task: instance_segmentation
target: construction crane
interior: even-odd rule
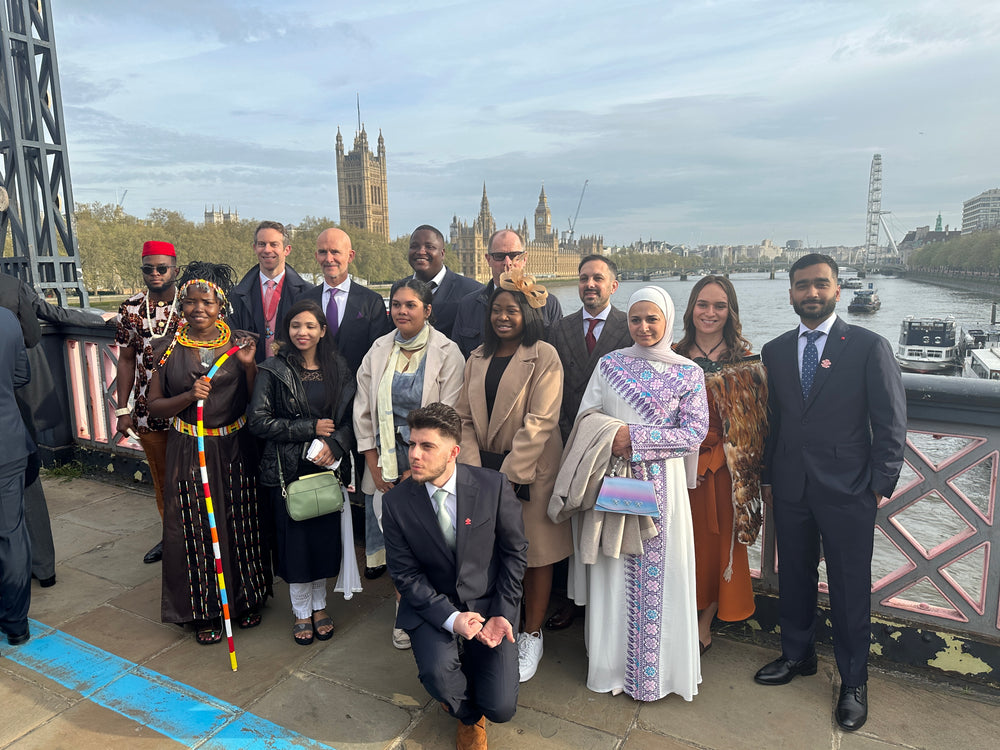
[[[568,242],[567,244],[572,245],[574,241],[575,227],[576,220],[578,218],[584,195],[589,180],[585,180],[577,206],[576,212],[573,218],[569,220],[569,229]]]

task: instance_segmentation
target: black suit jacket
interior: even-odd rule
[[[548,330],[548,340],[556,349],[563,366],[564,376],[563,396],[560,417],[560,428],[564,444],[568,437],[577,416],[583,393],[600,358],[613,351],[633,345],[628,328],[627,315],[612,305],[593,353],[588,353],[585,340],[582,308],[576,312],[562,318]]]
[[[492,281],[479,291],[466,295],[458,304],[455,322],[451,337],[467,359],[473,350],[483,342],[484,328],[487,322],[487,305],[494,288]],[[550,293],[541,312],[546,331],[562,318],[561,306],[555,295]]]
[[[233,330],[244,330],[257,334],[256,362],[262,362],[266,357],[265,337],[266,333],[266,322],[264,318],[259,265],[255,265],[231,291],[229,301],[232,308],[230,323]],[[276,326],[280,326],[286,314],[296,300],[312,287],[291,266],[286,264],[285,275],[276,315]]]
[[[383,524],[388,570],[401,597],[396,627],[412,630],[425,621],[439,629],[455,611],[476,611],[487,619],[501,615],[516,627],[522,592],[521,582],[526,568],[527,541],[524,534],[521,506],[505,478],[496,471],[457,464],[456,549],[453,553],[446,544],[425,485],[408,478],[383,496]]]
[[[356,374],[364,357],[376,339],[392,330],[393,325],[387,313],[383,299],[379,294],[368,288],[352,281],[348,295],[342,322],[334,339],[340,352],[346,360],[352,372]],[[309,288],[299,297],[311,299],[325,309],[323,302],[323,283]]]
[[[906,429],[906,400],[899,367],[886,340],[868,329],[847,324],[838,317],[828,336],[808,399],[802,398],[798,359],[798,328],[767,343],[762,350],[762,359],[768,373],[770,433],[766,445],[762,481],[771,484],[775,498],[799,499],[808,478],[810,488],[832,503],[856,498],[871,499],[873,493],[889,497],[894,490],[902,466]]]
[[[16,277],[0,272],[0,306],[9,309],[14,315],[18,321],[22,332],[24,346],[30,348],[36,346],[41,339],[41,328],[34,307],[34,300],[38,298],[33,289]]]
[[[446,336],[451,338],[459,304],[462,299],[470,294],[481,291],[485,286],[474,280],[447,269],[442,282],[434,292],[432,310],[435,328]]]

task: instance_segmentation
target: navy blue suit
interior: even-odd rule
[[[492,649],[474,640],[464,641],[459,649],[458,638],[442,628],[444,622],[456,611],[476,611],[487,620],[497,615],[506,618],[516,630],[526,562],[527,543],[524,533],[521,507],[510,485],[500,473],[490,470],[458,464],[456,488],[456,548],[454,552],[446,544],[425,485],[408,478],[383,497],[383,524],[388,570],[401,597],[396,626],[408,631],[422,684],[433,698],[448,705],[453,715],[465,724],[473,724],[483,715],[495,722],[509,721],[516,709],[519,676],[516,645],[505,640]]]
[[[893,493],[902,466],[906,429],[906,402],[900,371],[886,339],[864,328],[846,324],[838,317],[828,335],[808,398],[802,397],[798,357],[798,329],[790,331],[767,343],[761,352],[768,374],[770,431],[766,446],[762,482],[771,484],[779,566],[779,602],[782,648],[785,659],[800,660],[811,656],[814,648],[820,539],[827,567],[835,654],[843,685],[854,687],[867,682],[867,661],[870,643],[871,563],[877,494],[886,498]]]
[[[393,324],[388,316],[382,296],[370,289],[352,281],[349,291],[342,321],[334,340],[339,351],[347,361],[352,373],[356,374],[364,357],[375,340],[393,329]],[[325,310],[323,298],[323,283],[306,289],[297,299],[312,299]]]
[[[259,363],[268,357],[265,343],[267,328],[267,322],[264,317],[259,265],[255,265],[231,291],[229,301],[232,308],[232,314],[229,322],[233,330],[243,330],[258,334],[255,360]],[[286,264],[284,278],[275,318],[276,329],[280,327],[286,314],[296,300],[312,286],[302,278],[291,266]]]
[[[483,341],[485,327],[488,323],[488,301],[494,289],[493,280],[479,291],[466,295],[458,304],[454,326],[450,337],[459,347],[466,359]],[[545,330],[549,331],[562,317],[561,305],[554,294],[549,294],[545,306],[541,309]]]
[[[454,272],[446,267],[445,275],[440,284],[434,291],[432,304],[433,326],[447,337],[451,339],[459,304],[463,298],[484,288],[482,284],[473,279]]]

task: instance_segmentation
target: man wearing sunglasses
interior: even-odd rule
[[[485,257],[492,274],[492,280],[481,291],[472,293],[463,298],[459,304],[451,337],[458,345],[464,356],[468,358],[472,351],[482,343],[489,299],[497,285],[501,274],[515,268],[524,268],[527,256],[522,240],[516,232],[510,229],[501,229],[493,233],[489,240]],[[545,327],[547,331],[562,318],[561,305],[554,295],[550,294],[545,305],[541,310]]]
[[[159,360],[172,340],[182,317],[177,304],[175,283],[177,278],[176,250],[170,242],[148,241],[143,244],[140,268],[146,291],[138,293],[123,302],[119,310],[116,339],[119,349],[117,368],[117,433],[137,437],[146,455],[155,492],[157,508],[162,522],[163,512],[163,489],[169,420],[150,417],[147,408],[147,393],[149,382]],[[143,561],[149,565],[162,559],[162,540],[144,555]],[[130,392],[134,400],[130,406]]]

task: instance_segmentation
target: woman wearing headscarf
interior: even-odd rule
[[[654,519],[657,535],[643,541],[642,554],[598,555],[596,563],[589,566],[586,640],[589,659],[587,687],[596,692],[626,693],[637,700],[653,701],[673,692],[691,701],[701,680],[695,590],[695,563],[691,513],[687,495],[688,479],[694,484],[696,464],[684,459],[696,455],[709,427],[703,370],[671,349],[674,308],[668,294],[658,287],[645,287],[632,294],[628,304],[628,326],[635,345],[602,357],[586,389],[580,407],[580,414],[595,408],[624,422],[615,435],[611,453],[629,462],[634,478],[653,482],[660,518]]]

